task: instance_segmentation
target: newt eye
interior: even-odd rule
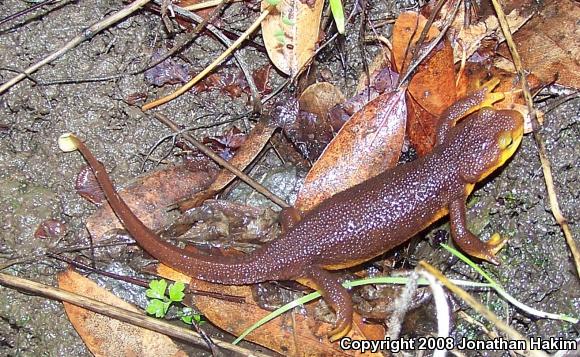
[[[499,146],[502,150],[505,149],[510,146],[513,142],[513,138],[510,132],[505,132],[501,134],[498,140],[498,144]]]

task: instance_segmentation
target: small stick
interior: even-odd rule
[[[41,60],[26,69],[20,74],[12,78],[12,79],[0,86],[0,94],[1,94],[43,66],[53,61],[81,43],[92,38],[96,34],[123,19],[138,10],[151,0],[136,0],[119,11],[94,24],[72,39],[63,46]]]
[[[522,62],[511,34],[505,14],[501,6],[496,0],[491,0],[497,14],[500,25],[505,38],[517,71],[520,82],[522,84],[523,92],[531,119],[533,131],[533,135],[537,146],[541,163],[548,194],[551,209],[556,221],[560,225],[572,255],[579,278],[580,276],[580,252],[573,237],[567,220],[561,211],[554,186],[551,165],[546,153],[545,145],[538,129],[540,125],[534,109],[533,100],[523,67]]]
[[[185,341],[202,345],[206,345],[204,339],[197,333],[188,329],[182,328],[161,320],[111,305],[74,293],[58,288],[46,285],[30,280],[17,277],[4,273],[0,273],[0,285],[6,286],[30,293],[69,303],[94,312],[128,323],[153,331]],[[225,349],[239,353],[245,356],[267,357],[267,355],[259,352],[253,352],[241,347],[222,341],[214,339],[214,343],[218,346]]]
[[[265,10],[264,10],[251,26],[225,51],[201,72],[195,77],[187,83],[171,94],[146,104],[142,108],[143,112],[149,110],[173,100],[187,91],[198,82],[202,79],[227,57],[247,38],[259,27],[261,23],[270,13],[270,6]]]
[[[269,190],[246,174],[225,160],[187,133],[182,133],[181,135],[196,148],[223,167],[229,170],[237,176],[243,181],[258,192],[260,193],[282,208],[292,207],[282,199],[271,192]],[[154,115],[156,119],[167,126],[175,132],[180,132],[180,128],[169,118],[156,112]]]
[[[530,341],[525,337],[508,325],[496,315],[473,297],[467,292],[460,287],[456,285],[447,278],[437,269],[424,261],[419,262],[420,267],[435,277],[447,288],[463,300],[478,313],[494,324],[497,328],[505,333],[510,339],[514,340],[525,341],[527,355],[538,357],[545,357],[549,356],[545,352],[536,350],[530,348]]]
[[[189,11],[194,11],[216,6],[225,2],[222,0],[211,0],[203,2],[186,6],[183,6],[182,8]],[[226,2],[238,2],[243,0],[230,0]]]
[[[44,0],[30,7],[7,16],[4,18],[0,20],[0,25],[1,25],[9,21],[24,15],[46,5],[50,5],[59,1],[61,0]]]

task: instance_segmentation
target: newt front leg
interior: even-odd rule
[[[439,145],[445,140],[450,129],[456,125],[458,121],[484,107],[489,106],[505,97],[503,93],[493,93],[492,91],[499,83],[499,79],[495,78],[483,84],[480,89],[468,96],[459,99],[448,108],[445,111],[441,116],[437,130],[437,144]]]
[[[466,225],[466,197],[464,196],[451,202],[449,208],[451,231],[454,241],[461,250],[475,257],[486,260],[497,265],[500,261],[495,256],[500,249],[505,245],[506,240],[499,237],[499,235],[494,235],[492,239],[487,242],[483,242],[468,229]]]

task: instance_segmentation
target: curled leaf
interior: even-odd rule
[[[295,0],[283,0],[274,6],[268,1],[262,1],[262,11],[270,8],[270,13],[262,23],[262,33],[265,45],[270,59],[279,70],[286,74],[294,76],[310,61],[314,54],[319,35],[319,30],[324,0],[307,1]]]
[[[326,149],[307,175],[303,186],[299,193],[295,206],[299,210],[306,211],[333,195],[368,179],[395,165],[398,160],[403,143],[407,114],[405,95],[403,90],[382,94],[370,102],[353,116],[342,128]]]

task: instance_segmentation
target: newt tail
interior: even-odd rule
[[[64,151],[79,150],[89,163],[111,207],[128,231],[142,248],[162,263],[184,274],[215,283],[240,285],[275,280],[288,280],[305,281],[319,289],[324,299],[335,310],[337,317],[336,327],[331,333],[331,341],[343,337],[351,328],[353,309],[350,294],[330,271],[350,267],[371,259],[401,244],[445,215],[449,215],[452,237],[459,248],[470,255],[494,263],[499,263],[496,254],[506,241],[495,236],[487,242],[482,242],[466,226],[466,200],[476,183],[504,164],[513,154],[521,142],[523,131],[523,118],[518,112],[509,110],[496,110],[486,107],[503,98],[502,94],[491,92],[499,81],[493,80],[484,85],[476,92],[454,103],[441,117],[438,125],[436,145],[431,153],[412,162],[395,167],[331,197],[289,224],[279,237],[247,255],[231,257],[218,257],[191,252],[177,247],[163,240],[138,219],[117,193],[104,167],[81,141],[72,134],[64,134],[58,142]]]
[[[212,257],[182,249],[166,242],[144,224],[131,210],[116,190],[103,164],[97,160],[85,144],[74,135],[69,133],[61,136],[59,140],[59,145],[63,151],[71,151],[78,150],[87,161],[100,185],[105,197],[123,225],[144,250],[162,263],[190,276],[195,276],[203,280],[225,284],[238,285],[258,283],[270,280],[276,275],[273,268],[269,267],[267,259],[263,259],[264,253],[258,249],[251,255],[220,257],[219,262]],[[229,271],[228,275],[214,273],[225,269]]]

